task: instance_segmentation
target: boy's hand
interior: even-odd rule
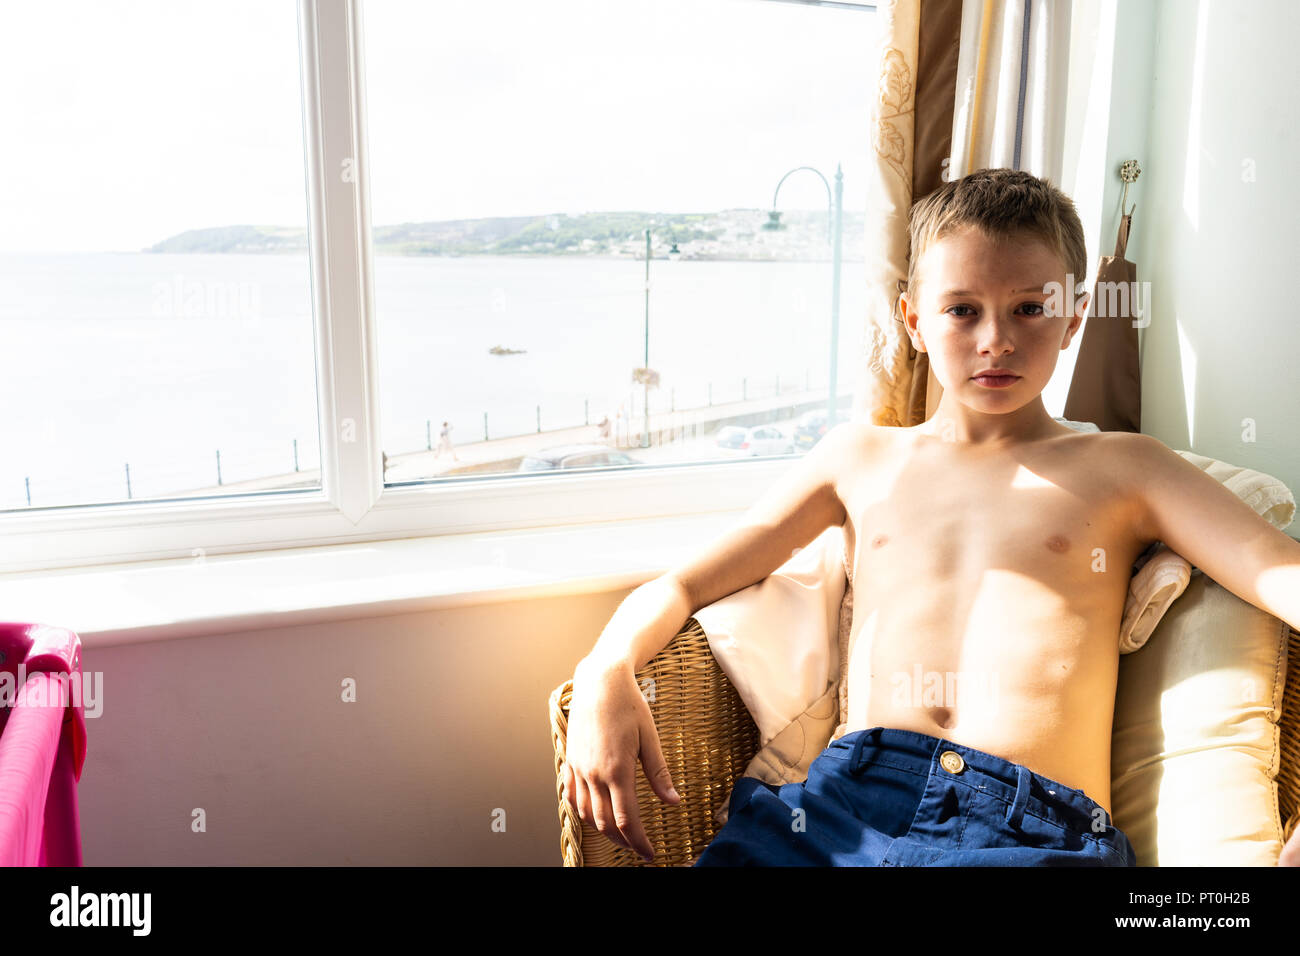
[[[673,788],[651,712],[630,667],[599,668],[582,663],[575,672],[570,706],[564,777],[564,798],[583,820],[592,824],[610,841],[639,853],[648,863],[653,857],[653,850],[640,823],[634,778],[639,760],[652,789],[661,800],[675,804],[681,799]]]
[[[1286,842],[1279,857],[1277,866],[1300,866],[1300,826],[1297,826],[1291,836]]]

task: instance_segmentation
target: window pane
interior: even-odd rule
[[[803,453],[824,435],[833,354],[841,420],[847,419],[865,306],[863,232],[874,12],[752,0],[406,2],[371,0],[365,6],[366,80],[383,444],[391,481],[560,471],[569,457],[617,448],[634,463],[655,464]],[[838,343],[831,344],[833,261],[829,209],[837,163],[844,167]],[[765,229],[778,183],[779,229]],[[766,424],[775,438],[748,434]]]
[[[7,413],[0,422],[0,510],[223,494],[274,488],[319,487],[319,453],[296,9],[292,3],[235,2],[63,2],[8,5],[0,41],[0,123],[8,143],[0,156],[0,396]]]

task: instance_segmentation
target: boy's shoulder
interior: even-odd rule
[[[1169,450],[1157,440],[1145,434],[1115,431],[1085,432],[1063,426],[1054,443],[1060,450],[1071,452],[1070,458],[1081,466],[1100,465],[1114,472],[1135,470],[1140,471],[1143,464]],[[918,427],[885,426],[862,422],[843,422],[836,425],[821,441],[829,466],[836,469],[851,468],[880,454],[905,455],[908,447],[916,445],[927,435]]]
[[[826,473],[836,480],[847,475],[860,473],[862,466],[878,458],[884,443],[899,436],[887,434],[906,430],[853,421],[847,421],[834,425],[814,448]]]
[[[833,449],[845,453],[863,453],[882,443],[915,439],[917,427],[887,426],[857,421],[840,422],[824,436],[823,442],[828,442]]]
[[[1143,434],[1124,431],[1108,431],[1086,432],[1072,430],[1069,434],[1063,433],[1062,440],[1066,448],[1083,453],[1077,459],[1079,463],[1099,466],[1114,473],[1127,472],[1135,468],[1140,471],[1143,463],[1149,460],[1153,452],[1152,442],[1160,444],[1157,440]]]
[[[845,421],[836,424],[822,439],[818,444],[832,451],[841,454],[859,450],[866,443],[879,440],[882,428],[868,423],[853,421]]]

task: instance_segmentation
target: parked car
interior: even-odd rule
[[[725,426],[718,431],[716,439],[716,446],[719,457],[744,457],[791,454],[796,450],[793,440],[773,425],[760,425],[748,428],[741,426]]]
[[[825,408],[812,410],[803,414],[800,418],[794,430],[794,442],[799,451],[805,451],[816,445],[826,433],[828,416]]]
[[[518,471],[529,472],[566,469],[641,464],[639,460],[601,444],[570,444],[540,450],[524,457],[519,466]]]

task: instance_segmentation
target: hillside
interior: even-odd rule
[[[644,229],[652,230],[652,256],[666,256],[674,244],[683,259],[830,260],[825,212],[784,211],[781,230],[764,229],[769,217],[765,210],[737,209],[713,213],[602,212],[456,220],[375,226],[373,247],[376,255],[427,256],[496,255],[547,255],[644,256]],[[187,231],[165,239],[144,251],[156,253],[303,253],[306,249],[306,230],[287,227],[232,225]],[[863,216],[846,214],[843,226],[843,255],[846,260],[861,253]]]

